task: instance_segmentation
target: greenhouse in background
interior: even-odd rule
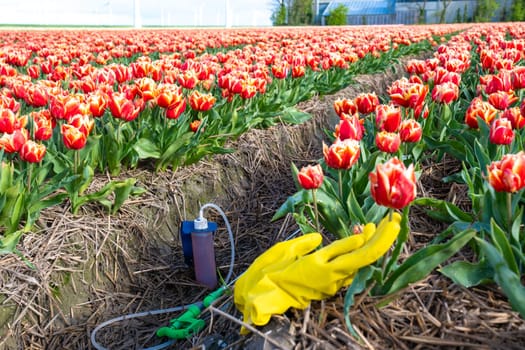
[[[327,1],[319,0],[314,2],[314,11],[317,24],[327,25],[327,18],[334,9],[341,5],[347,6],[347,25],[357,25],[404,24],[469,22],[472,21],[478,1],[474,0],[380,0]],[[494,15],[495,20],[499,19],[502,15],[503,11],[509,11],[513,1],[497,0],[494,1],[499,5]]]

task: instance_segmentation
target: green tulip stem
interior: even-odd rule
[[[338,182],[339,188],[339,196],[341,201],[343,201],[343,189],[342,180],[343,182],[342,170],[338,170],[338,176],[339,184]]]
[[[507,209],[508,227],[509,233],[511,232],[512,228],[512,194],[511,192],[507,192],[506,195]]]
[[[33,163],[28,163],[28,167],[27,182],[27,192],[30,193],[31,191],[32,175],[33,167]]]
[[[388,255],[388,251],[387,251],[382,258],[381,267],[381,275],[383,280],[384,280],[388,277],[386,276],[388,273],[387,268],[387,264],[389,260]],[[388,213],[388,220],[391,221],[393,220],[393,216],[394,210],[395,209],[389,208]],[[399,240],[395,245],[400,244]]]
[[[167,108],[163,116],[162,121],[163,125],[163,129],[161,133],[160,148],[163,152],[164,150],[165,144],[165,136],[168,131],[168,123],[169,121],[167,115],[166,117],[167,110]],[[154,121],[155,124],[157,118],[155,118]],[[154,108],[159,108],[158,106]]]
[[[78,174],[79,162],[79,150],[74,150],[74,174]]]
[[[316,230],[320,233],[321,232],[319,222],[319,216],[317,204],[316,195],[316,189],[312,189],[312,195],[314,211],[315,219],[315,226]]]

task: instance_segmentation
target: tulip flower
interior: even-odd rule
[[[67,124],[61,124],[61,132],[64,144],[68,149],[78,150],[84,147],[87,141],[87,134],[80,130],[74,126]]]
[[[416,75],[411,75],[408,80],[409,83],[424,84],[425,81],[420,77]]]
[[[360,154],[360,146],[358,141],[351,139],[347,139],[342,141],[337,138],[334,143],[329,147],[323,143],[323,152],[325,161],[328,166],[334,169],[350,169],[355,163],[358,159]]]
[[[335,111],[339,116],[342,119],[344,119],[343,115],[354,115],[358,111],[356,105],[353,100],[347,99],[338,99],[334,101],[333,107]]]
[[[9,109],[13,112],[16,113],[19,111],[20,107],[20,103],[18,102],[12,97],[2,94],[0,94],[0,107]]]
[[[157,96],[157,88],[156,83],[153,79],[146,77],[138,79],[135,81],[135,85],[137,88],[137,92],[140,97],[146,102],[151,100],[155,100]]]
[[[41,161],[46,153],[46,149],[45,145],[36,142],[32,140],[29,140],[23,144],[19,151],[20,157],[24,161],[32,163],[37,163]]]
[[[33,107],[42,107],[47,105],[49,98],[46,90],[44,87],[35,85],[29,85],[26,89],[26,94],[24,97],[25,102]]]
[[[106,68],[111,69],[115,76],[115,80],[120,84],[121,84],[132,79],[132,75],[133,73],[131,67],[129,67],[123,64],[113,64],[106,66]]]
[[[49,111],[50,110],[43,110],[41,111],[36,111],[31,113],[30,116],[32,117],[34,125],[34,136],[35,140],[44,141],[49,139],[52,137],[54,125],[53,120]]]
[[[495,62],[495,67],[497,71],[500,71],[505,70],[509,71],[513,68],[514,64],[513,60],[512,59],[498,58]]]
[[[178,112],[177,117],[184,111],[186,105],[186,101],[184,97],[182,92],[182,88],[175,85],[170,84],[166,84],[159,87],[158,95],[156,102],[160,107],[168,109],[172,109]]]
[[[500,161],[494,161],[487,167],[488,173],[488,181],[495,191],[500,192],[506,192],[513,193],[518,191],[525,187],[525,153],[522,151],[516,154],[505,154]]]
[[[395,132],[397,131],[400,125],[401,121],[401,109],[393,105],[384,105],[382,104],[377,106],[376,111],[376,126],[380,131]]]
[[[354,101],[357,107],[358,111],[362,114],[367,115],[373,112],[379,104],[379,100],[376,94],[374,93],[364,93],[357,95]]]
[[[108,97],[106,93],[102,91],[96,91],[88,96],[87,102],[89,106],[89,110],[92,116],[96,118],[103,116],[108,105]]]
[[[40,75],[41,71],[39,66],[35,65],[32,65],[27,67],[27,74],[33,79],[38,79]]]
[[[303,65],[294,65],[292,68],[292,78],[297,78],[301,77],[305,75],[305,66]]]
[[[445,69],[446,69],[450,72],[462,73],[466,71],[469,67],[470,66],[470,62],[466,62],[460,59],[455,58],[451,58],[445,61]]]
[[[196,132],[200,126],[201,124],[201,120],[195,120],[190,123],[190,129],[192,132]]]
[[[408,119],[402,121],[399,128],[399,133],[401,142],[409,142],[414,143],[420,141],[422,137],[422,128],[420,124],[416,120],[412,119]]]
[[[0,107],[0,132],[2,133],[6,133],[11,134],[17,129],[17,118],[14,112],[9,109]]]
[[[239,94],[242,90],[242,82],[241,84],[242,79],[237,78],[237,77],[230,73],[228,74],[224,74],[219,76],[218,79],[218,85],[223,89],[225,89],[232,93],[237,94]]]
[[[371,194],[376,203],[394,209],[401,209],[408,205],[417,195],[415,172],[412,164],[407,168],[398,158],[394,157],[383,164],[376,165],[376,171],[369,174],[370,186]]]
[[[137,118],[141,110],[140,106],[136,106],[133,101],[127,98],[124,93],[114,92],[109,97],[108,105],[113,116],[116,118],[122,119],[126,121],[131,121]]]
[[[73,115],[80,113],[81,106],[81,102],[80,98],[76,95],[69,95],[59,94],[57,95],[52,95],[50,99],[50,105],[49,109],[53,117],[57,119],[69,119]]]
[[[178,96],[180,97],[177,97],[176,101],[172,101],[171,105],[166,110],[166,117],[169,119],[176,119],[185,111],[186,105],[186,99],[181,95]]]
[[[138,95],[138,89],[136,85],[120,85],[118,88],[118,92],[122,94],[124,98],[128,99],[129,100],[134,100]],[[109,96],[113,96],[114,94],[113,90],[109,91]]]
[[[480,84],[484,85],[484,89],[487,94],[490,94],[498,91],[502,91],[509,92],[513,90],[513,86],[511,74],[510,72],[501,71],[496,75],[492,75],[480,76]]]
[[[29,85],[25,82],[14,81],[12,84],[11,89],[12,93],[15,98],[20,99],[26,100],[27,90],[27,89]]]
[[[197,75],[195,71],[191,69],[187,69],[189,70],[184,71],[178,76],[177,81],[178,82],[180,86],[189,90],[194,89],[198,81],[198,79]]]
[[[489,50],[483,49],[485,50],[481,50],[479,55],[482,68],[487,71],[492,72],[494,72],[495,60],[495,54],[493,50]]]
[[[69,125],[73,126],[78,129],[82,132],[88,135],[90,134],[94,126],[94,120],[87,115],[79,114],[77,114],[69,118],[68,123]]]
[[[358,141],[363,138],[364,131],[363,120],[361,120],[357,114],[349,116],[343,114],[343,118],[335,128],[335,136],[341,140],[349,139],[353,139]]]
[[[200,112],[204,112],[210,110],[216,102],[216,98],[211,94],[201,94],[198,90],[194,90],[188,97],[191,108],[196,111]]]
[[[519,90],[525,88],[525,66],[518,66],[520,67],[515,67],[511,72],[511,79],[514,91],[515,90]]]
[[[428,69],[428,68],[425,61],[421,60],[411,59],[406,63],[405,68],[406,72],[410,74],[421,74],[425,73]]]
[[[477,118],[479,117],[489,125],[492,121],[496,117],[497,111],[490,103],[484,101],[479,97],[477,97],[472,100],[470,105],[467,110],[465,116],[465,123],[471,128],[476,129],[479,127]]]
[[[298,181],[300,185],[303,189],[316,189],[320,187],[324,179],[324,175],[320,164],[313,166],[307,166],[302,168],[298,174]]]
[[[399,133],[393,133],[385,131],[382,131],[378,133],[377,132],[375,140],[376,145],[380,151],[389,153],[393,153],[397,152],[400,146],[401,140]]]
[[[175,96],[179,96],[183,93],[179,90],[180,88],[172,84],[163,84],[158,86],[157,97],[156,102],[159,107],[165,108],[169,108],[175,99]]]
[[[297,175],[297,179],[299,183],[302,188],[308,190],[312,189],[312,196],[315,216],[315,220],[316,230],[320,233],[319,218],[317,204],[316,195],[316,191],[322,184],[324,179],[324,175],[320,164],[313,166],[310,165],[302,168]]]
[[[505,154],[500,161],[494,161],[487,166],[488,180],[489,184],[493,187],[496,192],[506,192],[508,229],[512,228],[512,219],[513,215],[512,208],[512,194],[521,190],[525,187],[525,153],[521,151],[516,154]]]
[[[522,115],[519,107],[511,107],[513,108],[506,109],[501,115],[502,118],[507,118],[511,122],[513,130],[514,129],[520,129],[524,127],[525,125],[525,117]]]
[[[394,81],[388,89],[388,93],[393,103],[403,107],[415,109],[423,104],[427,94],[428,94],[428,86],[424,84],[417,83],[413,83],[409,82],[407,78],[401,78],[401,79]]]
[[[491,123],[489,137],[490,142],[494,144],[501,145],[507,145],[511,144],[514,138],[514,130],[513,132],[511,121],[502,117],[495,120]]]
[[[429,113],[428,105],[424,104],[421,104],[414,109],[414,118],[418,119],[421,118],[425,119],[428,117]]]
[[[461,76],[460,74],[455,72],[451,72],[441,67],[439,67],[433,72],[435,73],[434,78],[434,84],[437,85],[448,82],[454,83],[455,85],[459,86],[461,82]]]
[[[254,84],[257,88],[258,93],[264,95],[266,92],[269,82],[271,82],[271,78],[270,77],[266,78],[267,79],[260,77],[262,78],[255,78],[255,80]]]
[[[249,99],[253,97],[254,97],[257,92],[257,88],[255,84],[255,79],[249,79],[243,81],[242,84],[242,89],[240,94],[243,99]]]
[[[274,77],[278,79],[282,79],[286,78],[288,74],[289,68],[288,64],[285,62],[281,62],[277,63],[274,63],[271,68],[272,73]]]
[[[451,82],[446,82],[441,84],[434,86],[431,96],[433,101],[437,103],[445,104],[449,104],[454,101],[458,99],[459,95],[459,87],[455,84]]]
[[[337,138],[334,143],[329,147],[323,143],[323,151],[325,163],[331,168],[338,169],[339,183],[339,194],[342,199],[343,197],[343,189],[342,170],[350,169],[358,160],[360,153],[360,148],[359,141],[352,139],[347,139],[342,141]]]
[[[513,104],[518,101],[518,97],[511,91],[512,92],[500,91],[496,91],[498,92],[491,93],[488,97],[488,102],[495,108],[499,110],[504,110],[508,108]]]
[[[6,153],[14,153],[19,151],[22,146],[29,138],[29,131],[23,128],[21,129],[15,130],[12,134],[8,134],[4,133],[0,138],[0,148]]]

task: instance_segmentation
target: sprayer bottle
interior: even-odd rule
[[[193,230],[191,233],[192,248],[195,276],[197,281],[211,289],[215,288],[217,285],[217,276],[214,249],[214,232],[212,227],[204,217],[201,216],[194,220]]]

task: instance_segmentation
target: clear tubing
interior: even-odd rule
[[[143,312],[129,314],[117,317],[106,321],[98,325],[92,332],[90,338],[92,345],[98,350],[109,350],[101,345],[96,341],[96,334],[103,328],[112,324],[130,319],[147,316],[160,314],[167,313],[175,312],[187,309],[189,305],[183,306],[177,306],[172,308],[155,310]],[[143,350],[159,350],[171,345],[177,340],[174,339],[158,345],[153,347],[142,349]]]

